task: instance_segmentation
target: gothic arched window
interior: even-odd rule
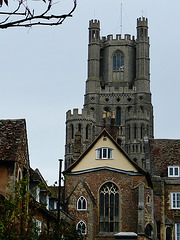
[[[120,107],[117,107],[116,112],[116,122],[119,127],[121,124],[121,111]]]
[[[124,71],[124,56],[122,52],[120,51],[116,51],[113,56],[113,71]]]
[[[152,226],[149,224],[148,223],[145,229],[145,234],[149,237],[151,237],[152,231]]]
[[[130,140],[131,138],[131,131],[129,123],[127,126],[127,139]]]
[[[86,127],[86,139],[89,139],[90,128],[89,123]]]
[[[141,127],[141,139],[143,139],[144,135],[144,124],[142,124]]]
[[[74,137],[74,127],[72,123],[70,127],[71,133],[71,139],[75,138]]]
[[[134,139],[138,138],[137,137],[137,127],[135,123],[134,125]]]
[[[77,210],[87,210],[87,199],[86,201],[85,197],[82,196],[78,199],[77,204]]]
[[[81,221],[78,222],[76,228],[79,234],[86,235],[87,233],[87,227],[85,222],[81,220]]]
[[[166,230],[166,240],[172,240],[172,232],[171,227],[167,227]]]
[[[119,191],[117,187],[112,183],[111,182],[104,184],[101,188],[99,193],[100,195],[100,223],[99,221],[100,227],[100,232],[118,232],[119,230]]]

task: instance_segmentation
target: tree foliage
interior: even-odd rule
[[[6,197],[1,197],[0,200],[0,239],[7,240],[55,240],[53,239],[60,240],[81,240],[84,238],[78,234],[75,228],[75,225],[68,226],[63,222],[59,221],[58,225],[54,217],[55,221],[51,223],[50,229],[45,229],[41,233],[40,230],[36,224],[34,213],[38,209],[36,208],[44,207],[43,205],[41,206],[35,202],[34,198],[31,195],[30,191],[27,190],[27,186],[28,180],[22,180],[15,185],[11,194]]]
[[[77,4],[76,0],[71,0],[73,4],[67,12],[68,13],[61,13],[59,7],[60,3],[58,1],[60,0],[54,1],[56,0],[0,0],[0,27],[1,29],[5,29],[11,27],[29,27],[37,25],[51,26],[58,25],[62,24],[66,18],[72,17],[72,13],[75,11]]]

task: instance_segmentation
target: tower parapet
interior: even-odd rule
[[[94,130],[95,121],[94,120],[94,113],[85,109],[82,109],[82,113],[79,113],[78,109],[73,109],[72,113],[71,110],[67,111],[66,116],[66,137],[66,147],[65,145],[66,150],[65,159],[66,157],[65,168],[66,168],[70,166],[73,162],[88,146],[93,140],[95,135]],[[78,149],[80,150],[78,151],[74,151]]]

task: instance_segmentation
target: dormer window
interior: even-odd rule
[[[168,177],[179,177],[179,166],[169,166],[168,169]]]
[[[95,151],[97,151],[97,155],[96,159],[112,159],[113,157],[113,149],[111,148],[100,148]]]

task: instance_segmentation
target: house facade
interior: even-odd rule
[[[118,232],[131,232],[138,233],[139,239],[146,239],[145,234],[152,236],[153,222],[153,195],[152,184],[148,174],[131,159],[122,149],[106,130],[104,129],[100,134],[74,164],[73,164],[64,172],[65,176],[65,197],[67,202],[68,214],[74,218],[76,223],[77,229],[83,234],[87,235],[87,239],[114,239],[114,234]]]

